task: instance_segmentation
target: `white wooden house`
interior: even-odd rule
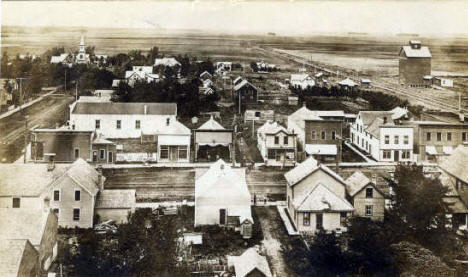
[[[276,122],[268,121],[257,130],[257,142],[258,148],[267,166],[294,166],[296,159],[296,134],[290,133],[287,129]]]

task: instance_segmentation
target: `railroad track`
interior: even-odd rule
[[[458,106],[451,104],[436,98],[420,94],[407,89],[397,88],[391,85],[380,82],[374,82],[370,85],[373,87],[387,92],[396,95],[400,95],[410,99],[424,103],[425,106],[430,107],[434,107],[440,109],[444,111],[448,111],[453,113],[458,114],[459,110]],[[305,65],[330,74],[339,77],[354,79],[353,76],[349,76],[341,72],[330,69],[323,66],[312,63],[306,60],[305,58],[287,53],[277,51],[277,50],[266,48],[257,47],[253,48],[264,53],[290,61],[301,65]],[[462,109],[463,112],[468,112],[468,109]]]

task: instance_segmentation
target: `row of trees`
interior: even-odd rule
[[[353,218],[350,223],[348,233],[342,237],[338,237],[334,234],[319,233],[316,237],[308,250],[301,241],[296,241],[292,247],[284,250],[284,256],[293,270],[301,276],[349,276],[355,274],[362,276],[400,276],[404,273],[412,272],[420,276],[439,276],[455,276],[453,271],[443,261],[451,265],[456,255],[463,252],[460,244],[455,235],[447,226],[445,214],[446,210],[443,198],[447,190],[438,179],[426,178],[420,166],[412,165],[407,166],[399,165],[395,173],[395,180],[387,180],[394,192],[392,199],[392,206],[386,213],[384,222],[374,222],[364,218]],[[430,264],[425,264],[421,261],[420,256],[430,257],[434,262]],[[418,268],[419,272],[413,272],[414,268]]]

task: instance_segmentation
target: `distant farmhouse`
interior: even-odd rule
[[[422,46],[420,41],[411,40],[408,45],[401,47],[399,54],[399,83],[407,86],[414,87],[420,87],[430,85],[432,84],[431,69],[431,59],[432,57],[429,48],[426,46]]]

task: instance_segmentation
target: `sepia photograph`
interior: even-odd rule
[[[468,0],[0,0],[0,277],[468,277]]]

